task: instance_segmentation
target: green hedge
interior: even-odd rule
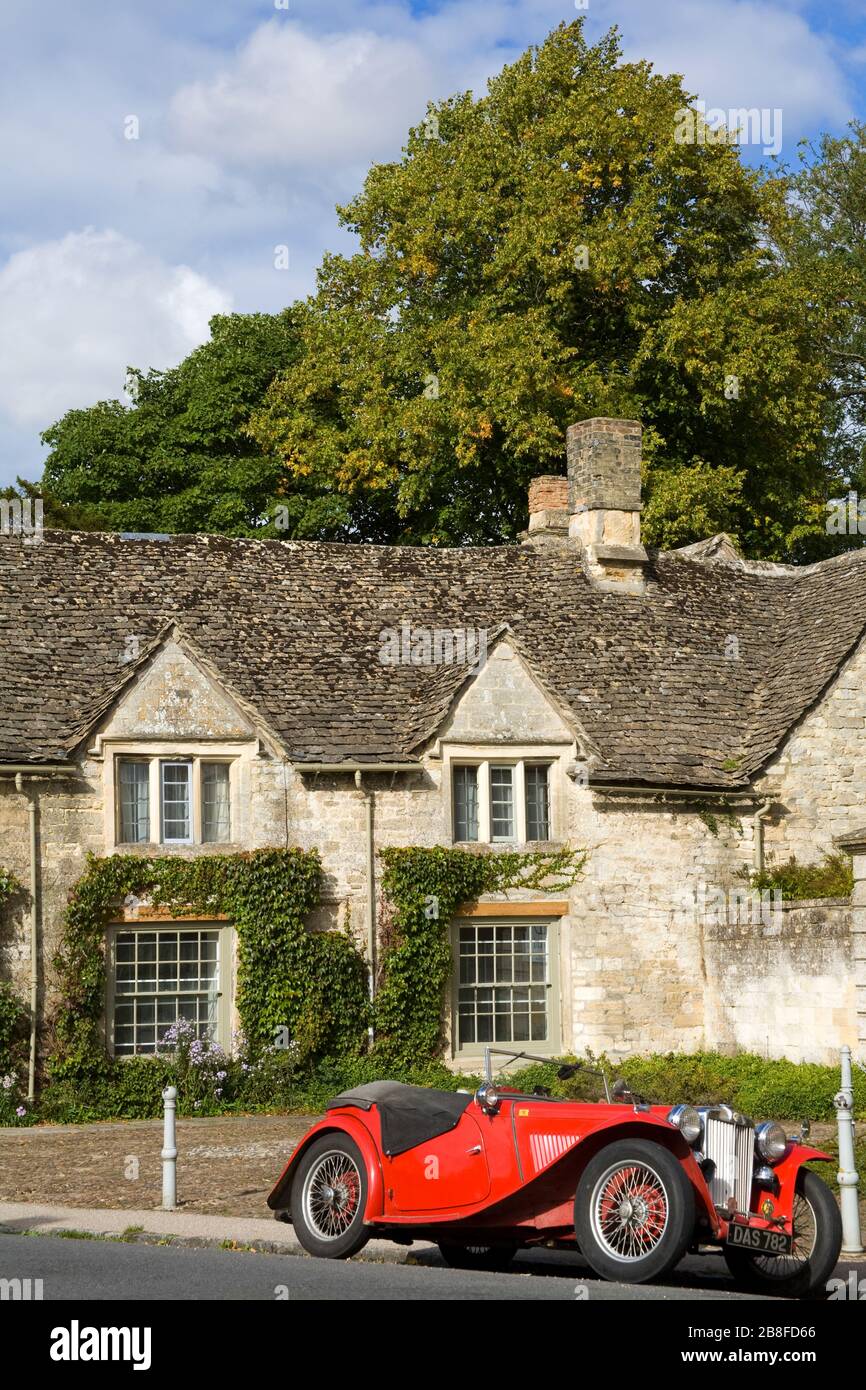
[[[716,1053],[702,1053],[686,1056],[670,1053],[630,1059],[621,1066],[621,1073],[631,1086],[659,1102],[708,1103],[724,1101],[757,1119],[774,1118],[786,1121],[804,1119],[827,1121],[834,1119],[833,1098],[840,1086],[840,1067],[777,1059],[769,1060],[748,1052],[726,1057]],[[855,1109],[866,1115],[866,1072],[854,1067]]]
[[[241,1052],[229,1059],[216,1048],[197,1068],[179,1061],[176,1053],[154,1058],[136,1057],[115,1063],[110,1073],[83,1087],[65,1080],[48,1086],[39,1102],[38,1119],[74,1123],[108,1119],[156,1117],[161,1113],[161,1090],[168,1083],[179,1085],[179,1113],[192,1116],[240,1113],[321,1112],[329,1099],[345,1089],[385,1078],[442,1089],[476,1088],[481,1077],[454,1072],[438,1061],[426,1061],[415,1066],[387,1063],[375,1055],[350,1059],[327,1057],[314,1063],[302,1063],[297,1052],[270,1049],[266,1054]],[[840,1085],[838,1068],[762,1058],[752,1054],[726,1056],[716,1053],[685,1054],[666,1053],[632,1058],[618,1064],[586,1054],[587,1066],[605,1065],[611,1083],[620,1076],[652,1102],[661,1104],[726,1102],[757,1119],[833,1121],[832,1100]],[[586,1069],[564,1083],[556,1080],[556,1063],[527,1066],[498,1076],[529,1091],[536,1085],[548,1086],[553,1094],[590,1100],[602,1097],[601,1081]],[[866,1118],[866,1072],[855,1067],[855,1110]]]

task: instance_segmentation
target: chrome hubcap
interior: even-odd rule
[[[362,1186],[360,1173],[354,1161],[347,1153],[332,1151],[322,1155],[309,1171],[304,1182],[302,1198],[303,1211],[307,1227],[321,1240],[336,1240],[346,1232],[352,1224],[359,1210]]]
[[[596,1182],[591,1201],[591,1228],[600,1247],[613,1258],[623,1262],[635,1261],[643,1258],[657,1248],[667,1228],[669,1214],[667,1193],[661,1177],[645,1163],[612,1166]]]

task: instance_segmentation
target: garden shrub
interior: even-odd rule
[[[813,864],[801,864],[793,855],[784,863],[775,866],[771,861],[762,872],[753,873],[745,869],[741,876],[749,882],[750,886],[760,891],[780,890],[783,900],[801,900],[827,898],[845,898],[850,896],[853,890],[853,872],[851,858],[843,853],[827,853],[821,862]]]

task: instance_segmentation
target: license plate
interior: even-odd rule
[[[792,1253],[792,1237],[784,1232],[767,1229],[754,1228],[740,1223],[730,1223],[727,1232],[727,1245],[764,1253],[786,1255]]]

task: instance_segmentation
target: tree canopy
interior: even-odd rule
[[[42,436],[50,448],[42,482],[52,503],[51,518],[57,519],[57,500],[70,506],[73,526],[83,516],[94,526],[127,531],[214,532],[235,535],[258,533],[267,523],[284,470],[279,459],[265,452],[243,432],[245,423],[278,372],[288,367],[299,350],[295,309],[278,314],[225,315],[212,318],[210,340],[169,371],[130,369],[127,377],[130,402],[103,401],[90,408],[70,411]]]
[[[864,343],[864,146],[862,129],[845,142],[825,141],[796,174],[747,168],[735,143],[698,126],[702,138],[680,143],[678,114],[692,102],[678,77],[655,74],[648,63],[623,63],[615,31],[590,47],[580,20],[561,26],[491,81],[485,96],[462,94],[430,107],[397,161],[372,167],[360,194],[338,214],[359,240],[356,254],[324,256],[315,295],[278,315],[236,315],[214,319],[210,341],[169,372],[136,372],[137,400],[130,408],[114,400],[69,413],[44,435],[51,448],[43,482],[53,498],[121,529],[196,530],[425,544],[487,543],[511,539],[526,523],[526,490],[532,475],[564,470],[564,431],[570,422],[594,415],[633,416],[644,425],[644,532],[649,543],[677,546],[726,529],[753,555],[805,558],[826,548],[824,501],[862,456]]]

